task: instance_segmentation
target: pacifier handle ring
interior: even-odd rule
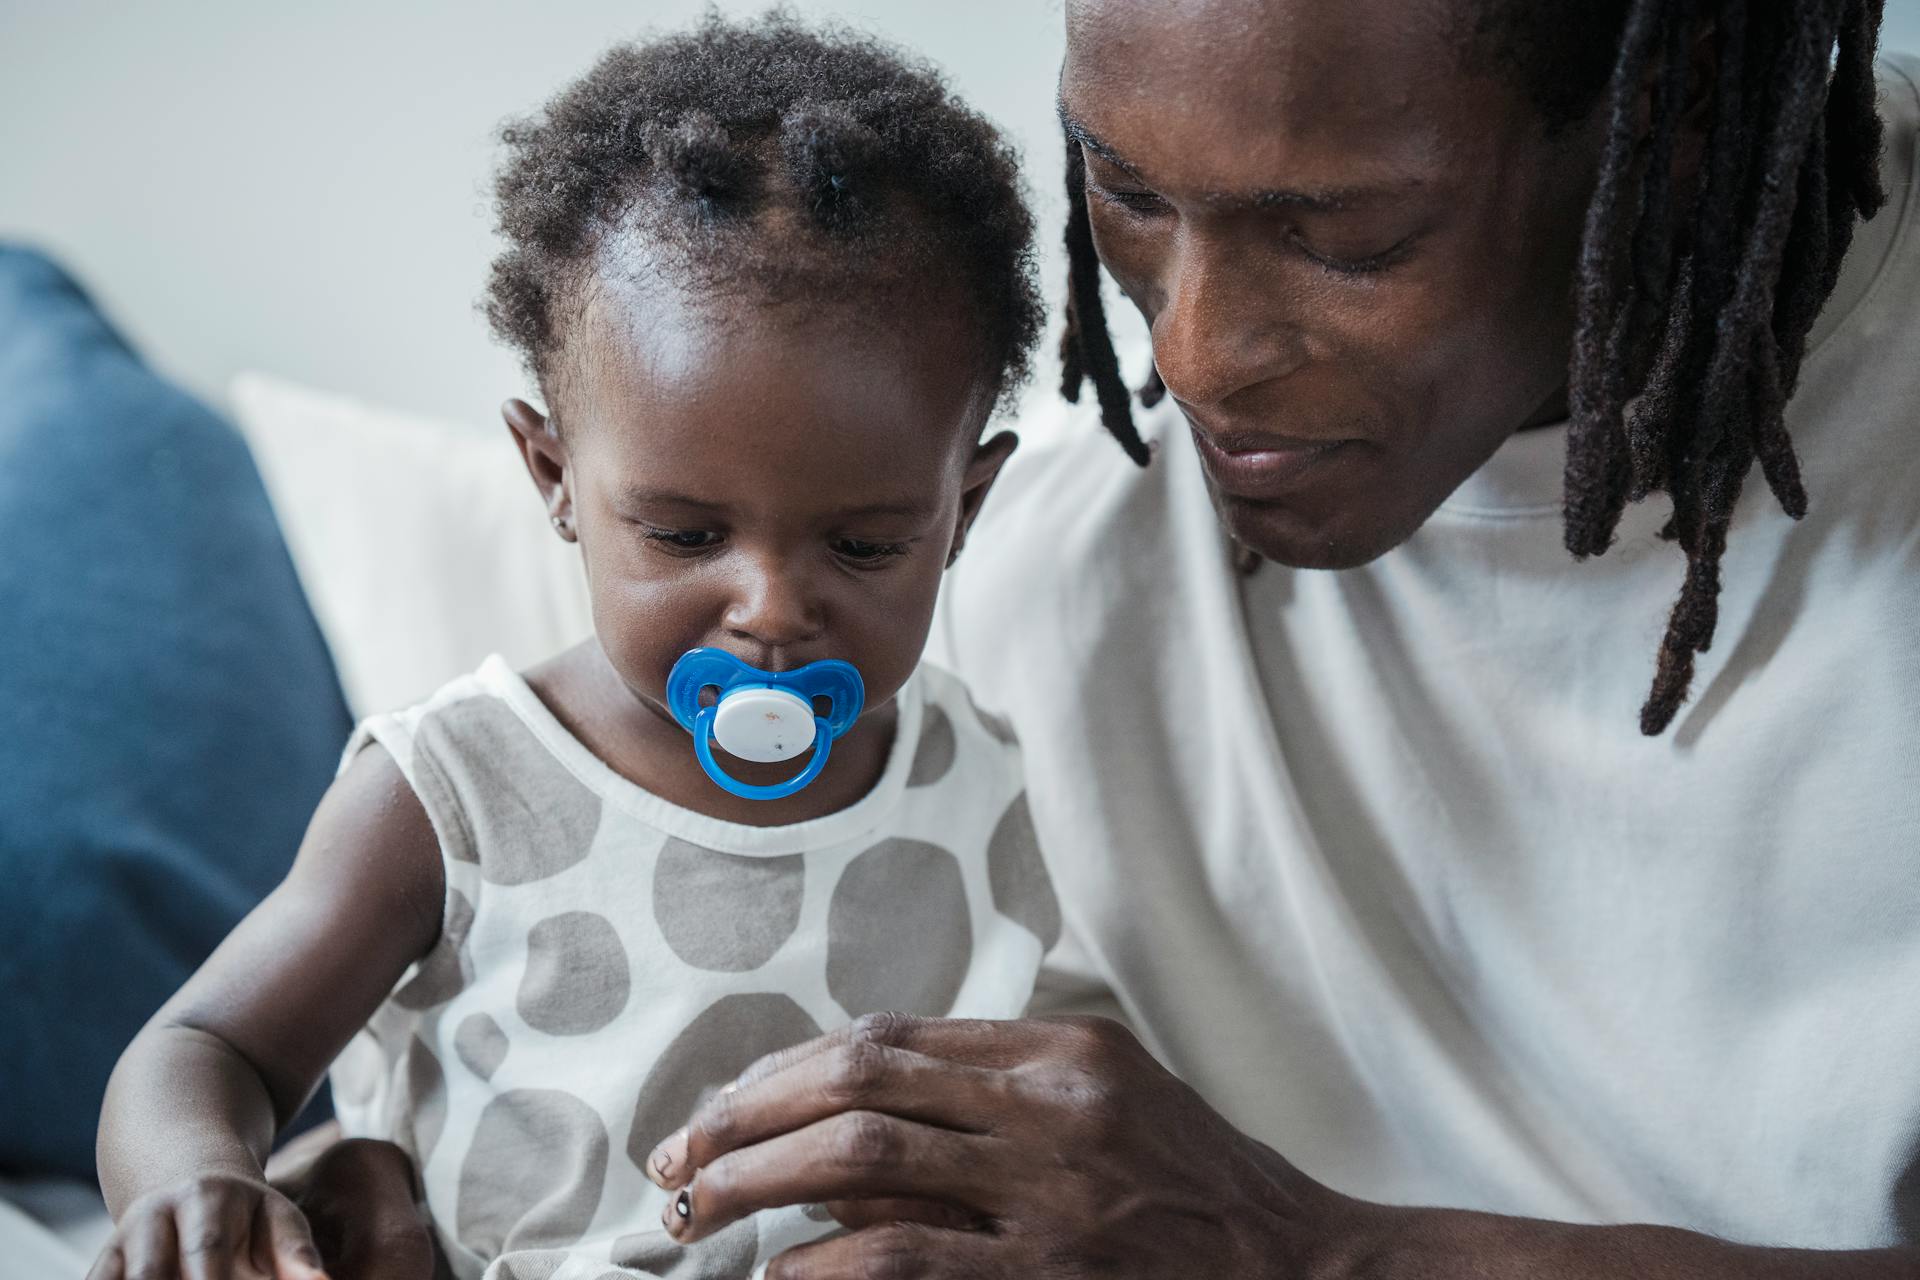
[[[693,725],[697,758],[710,779],[727,791],[742,798],[754,800],[775,800],[793,795],[816,779],[827,763],[831,740],[826,719],[816,716],[816,734],[813,754],[804,769],[794,777],[784,782],[766,785],[754,785],[741,782],[728,774],[715,758],[711,745],[713,725],[718,709],[717,704],[700,709]]]

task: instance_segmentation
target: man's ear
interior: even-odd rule
[[[547,510],[555,531],[566,541],[575,541],[574,516],[568,480],[568,462],[565,444],[546,416],[525,401],[517,398],[508,400],[502,407],[502,415]]]
[[[972,525],[1001,469],[1018,445],[1018,437],[1011,431],[999,433],[975,447],[964,476],[960,508],[947,561],[949,567],[958,558]]]

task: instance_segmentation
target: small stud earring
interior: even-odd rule
[[[570,533],[570,525],[566,518],[556,515],[551,518],[551,523],[556,532],[565,537]]]

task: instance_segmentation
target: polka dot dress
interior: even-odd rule
[[[851,808],[778,829],[731,824],[671,804],[615,774],[557,721],[520,677],[496,657],[412,710],[367,721],[348,747],[348,759],[370,741],[387,748],[419,796],[439,836],[448,885],[441,936],[332,1067],[335,1104],[348,1135],[390,1138],[415,1156],[442,1244],[461,1280],[613,1280],[632,1276],[746,1280],[781,1250],[835,1229],[818,1209],[773,1210],[684,1249],[659,1228],[666,1195],[645,1179],[641,1162],[709,1095],[759,1057],[876,1010],[998,1019],[1020,1015],[1062,924],[1021,788],[1018,754],[1003,726],[981,715],[953,676],[924,666],[900,695],[897,737],[879,784]]]

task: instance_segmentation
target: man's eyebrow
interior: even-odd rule
[[[1208,205],[1222,210],[1290,208],[1319,212],[1337,212],[1370,204],[1386,202],[1421,187],[1423,183],[1416,179],[1396,184],[1367,187],[1363,186],[1314,190],[1261,189],[1249,192],[1209,192],[1202,197]],[[1135,179],[1146,182],[1140,170],[1084,124],[1061,101],[1058,105],[1059,116],[1068,138]]]
[[[1135,167],[1089,129],[1073,115],[1062,101],[1057,104],[1058,115],[1069,139],[1097,155],[1108,163],[1137,178],[1140,174]]]

